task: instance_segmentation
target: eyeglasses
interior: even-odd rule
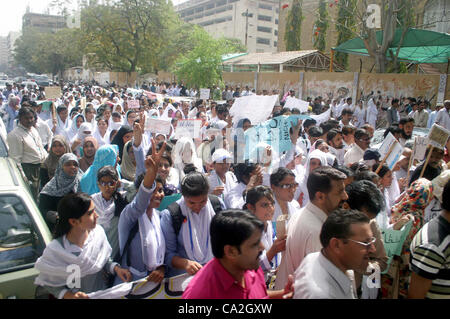
[[[283,189],[296,188],[300,185],[298,183],[294,183],[292,184],[286,184],[280,185],[277,187],[279,187]]]
[[[169,164],[161,164],[160,163],[159,168],[163,168],[167,169],[171,167]]]
[[[367,243],[358,241],[348,238],[346,239],[352,241],[363,246],[367,249],[369,249],[371,245],[372,245],[376,242],[376,238],[375,237],[371,237],[369,242]]]
[[[110,187],[114,187],[117,183],[117,181],[112,181],[110,182],[100,182],[100,185],[104,187],[108,186]]]

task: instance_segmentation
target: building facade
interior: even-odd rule
[[[23,15],[22,28],[22,32],[25,33],[29,30],[35,30],[41,32],[57,32],[58,30],[66,28],[67,24],[66,23],[66,18],[62,16],[57,16],[53,15],[43,14],[28,12]]]
[[[203,27],[209,34],[216,38],[223,37],[239,39],[242,43],[246,45],[249,53],[277,52],[278,44],[278,29],[280,6],[280,0],[190,0],[179,5],[175,6],[175,10],[185,22],[196,24]]]

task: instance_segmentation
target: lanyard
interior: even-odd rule
[[[219,183],[219,186],[225,186],[220,178],[217,173],[218,172],[215,172],[216,174],[217,179]],[[224,193],[223,191],[221,195],[220,195],[223,201],[224,199]]]

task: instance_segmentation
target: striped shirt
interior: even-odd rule
[[[432,284],[425,298],[441,299],[446,298],[450,298],[450,224],[443,216],[439,215],[423,226],[423,227],[415,236],[410,246],[411,254],[411,270],[420,276],[432,280]]]

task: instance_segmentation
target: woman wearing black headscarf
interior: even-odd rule
[[[132,139],[133,135],[133,129],[128,125],[123,125],[119,130],[115,136],[111,143],[117,145],[119,148],[119,158],[120,156],[119,164],[121,163],[125,144]]]

